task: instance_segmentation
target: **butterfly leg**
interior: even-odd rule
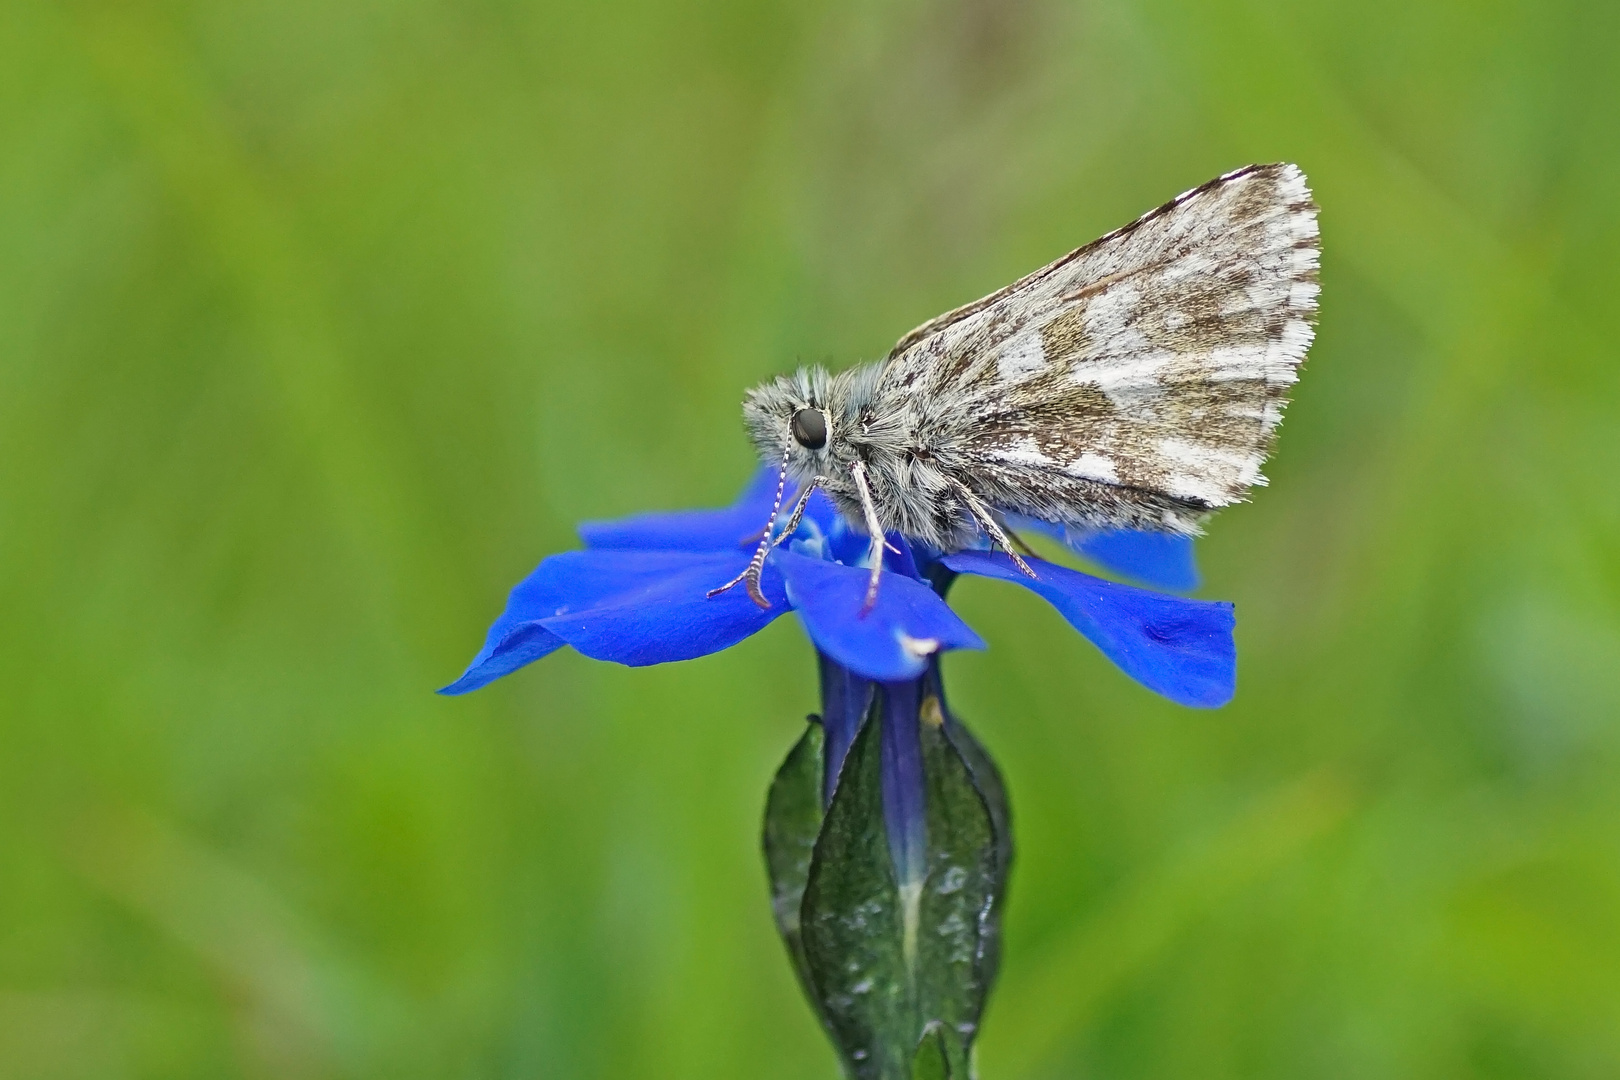
[[[706,593],[706,598],[712,598],[725,592],[741,583],[746,583],[747,592],[755,604],[767,610],[772,606],[759,587],[766,557],[774,546],[773,540],[774,524],[781,508],[787,477],[788,453],[784,452],[782,465],[772,510],[763,530],[758,546],[744,571],[730,581]]]
[[[825,482],[826,478],[818,475],[803,490],[799,495],[794,509],[789,520],[782,530],[771,542],[771,550],[780,545],[795,533],[798,528],[813,493]]]
[[[865,463],[857,460],[849,469],[861,500],[865,524],[872,543],[870,576],[862,613],[868,612],[874,607],[878,594],[884,549],[888,546],[868,484]]]
[[[1003,529],[1006,534],[1024,555],[1030,557],[1040,557],[1029,543],[1025,541],[1019,533],[1009,526],[1003,524]]]
[[[989,507],[964,484],[954,478],[947,477],[947,482],[961,498],[974,519],[996,545],[1000,546],[1023,573],[1032,578],[1037,576],[1018,552],[1006,532],[995,519]]]

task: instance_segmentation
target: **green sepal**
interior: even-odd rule
[[[807,966],[800,929],[801,907],[815,846],[824,818],[821,793],[824,764],[824,730],[813,715],[807,728],[779,768],[768,793],[763,832],[763,849],[772,888],[772,903],[775,920],[803,989],[814,1003],[816,998]]]
[[[911,1080],[961,1080],[951,1071],[950,1060],[945,1044],[945,1035],[938,1025],[934,1025],[925,1034],[912,1061]]]
[[[849,1075],[860,1080],[905,1080],[920,1033],[911,986],[912,975],[904,955],[904,928],[898,887],[883,821],[878,710],[874,709],[847,754],[814,851],[801,909],[802,936],[813,1000],[818,1004]]]
[[[983,933],[981,970],[986,987],[993,984],[999,970],[1001,943],[1001,919],[1006,907],[1008,889],[1014,857],[1010,806],[1000,769],[968,728],[942,706],[946,735],[965,761],[975,787],[983,798],[990,815],[995,837],[995,866],[993,876],[996,883],[991,908],[982,924]]]
[[[820,729],[812,725],[779,770],[767,807],[765,844],[779,926],[807,991],[839,1051],[846,1073],[857,1080],[971,1080],[971,1047],[998,961],[1000,901],[1012,858],[1005,795],[993,763],[961,725],[947,720],[937,694],[927,693],[917,719],[927,787],[927,844],[924,879],[903,890],[896,876],[884,827],[880,758],[881,724],[889,721],[874,707],[848,754],[825,816],[816,795],[821,755]],[[807,858],[804,837],[819,824],[819,833]],[[796,919],[791,908],[795,895],[801,897]]]
[[[920,734],[927,788],[928,870],[919,906],[916,958],[919,1020],[943,1025],[951,1077],[969,1077],[967,1050],[976,1034],[999,959],[999,895],[1004,884],[994,818],[967,762],[943,723],[940,709],[924,699]]]

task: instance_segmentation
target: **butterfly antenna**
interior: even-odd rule
[[[706,593],[706,598],[712,598],[725,592],[741,583],[745,583],[748,594],[755,604],[764,609],[769,609],[772,605],[762,592],[760,585],[765,559],[774,546],[774,525],[782,505],[787,477],[790,450],[784,450],[782,463],[772,509],[763,529],[761,539],[745,570],[735,578],[721,586]]]

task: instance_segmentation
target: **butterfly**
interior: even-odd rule
[[[1194,535],[1208,515],[1266,482],[1260,470],[1314,333],[1320,252],[1317,210],[1303,172],[1293,164],[1258,164],[1225,173],[980,300],[942,314],[903,336],[884,360],[834,373],[812,366],[770,380],[745,395],[745,426],[763,461],[781,467],[775,503],[748,569],[710,596],[744,582],[756,603],[769,607],[758,585],[767,554],[795,531],[814,490],[824,490],[848,521],[873,538],[867,608],[876,601],[885,533],[894,532],[944,553],[973,546],[988,538],[1034,577],[1008,536],[1008,514],[1085,530],[1142,529]],[[786,527],[775,530],[789,481],[800,488]]]

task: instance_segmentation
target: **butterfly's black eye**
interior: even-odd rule
[[[794,439],[807,449],[818,450],[827,444],[827,428],[824,414],[818,409],[808,408],[795,411],[791,421],[791,429]]]

